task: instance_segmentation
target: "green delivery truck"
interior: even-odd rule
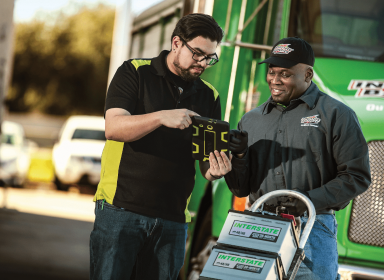
[[[145,58],[157,56],[161,50],[170,48],[171,35],[176,22],[181,16],[195,12],[211,14],[225,31],[225,38],[217,51],[220,59],[219,63],[205,71],[202,78],[210,82],[218,90],[221,100],[223,120],[229,121],[232,130],[236,127],[238,122],[244,113],[260,105],[268,99],[270,94],[266,80],[267,64],[257,64],[268,56],[274,43],[281,38],[289,36],[299,36],[310,43],[315,52],[314,81],[322,91],[350,106],[357,114],[365,137],[369,147],[372,181],[370,188],[351,202],[344,210],[337,212],[338,230],[337,236],[341,279],[384,279],[384,1],[380,0],[185,0],[164,0],[134,18],[130,32],[130,44],[128,52],[130,58]],[[207,181],[197,171],[195,187],[188,207],[192,217],[189,227],[185,265],[180,275],[180,279],[197,279],[221,230],[229,209],[244,210],[248,203],[246,198],[236,199],[228,189],[223,178],[212,183]]]

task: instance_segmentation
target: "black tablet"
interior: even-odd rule
[[[225,152],[229,159],[229,123],[227,122],[210,118],[196,116],[192,118],[192,127],[193,131],[192,142],[192,157],[197,160],[201,160],[208,161],[209,159],[210,152],[214,152],[216,150]]]

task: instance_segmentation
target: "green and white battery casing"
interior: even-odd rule
[[[231,210],[230,209],[228,215],[219,237],[217,243],[221,245],[248,250],[263,252],[269,254],[277,254],[281,259],[285,275],[288,271],[298,247],[298,240],[294,230],[293,220],[291,220],[275,216],[263,215],[248,211],[242,212]]]
[[[283,280],[283,271],[280,259],[278,256],[258,253],[220,246],[214,246],[207,262],[200,276],[199,280],[232,280],[236,279],[249,280]]]

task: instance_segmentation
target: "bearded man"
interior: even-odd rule
[[[132,277],[139,279],[176,279],[184,261],[187,226],[191,219],[188,209],[188,203],[194,186],[195,170],[195,162],[192,156],[192,136],[191,117],[198,115],[221,120],[221,111],[219,94],[213,86],[199,77],[207,67],[211,67],[219,61],[216,50],[223,37],[223,31],[211,16],[203,14],[190,14],[180,19],[172,34],[170,51],[162,51],[159,56],[151,59],[131,59],[123,63],[117,71],[108,89],[105,107],[105,132],[107,141],[103,151],[101,177],[94,199],[96,203],[94,227],[90,239],[91,279],[128,279]],[[225,154],[216,151],[210,155],[209,162],[200,162],[200,170],[206,179],[212,181],[220,178],[231,170],[231,162]]]

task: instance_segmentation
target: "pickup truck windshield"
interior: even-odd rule
[[[92,140],[95,140],[106,141],[105,134],[105,132],[100,130],[79,129],[76,129],[73,134],[72,139]]]
[[[288,35],[291,37],[298,36],[310,43],[313,48],[316,57],[332,57],[372,61],[384,61],[384,1],[380,0],[293,0],[291,4],[290,19]]]
[[[8,144],[16,145],[15,144],[15,139],[14,135],[6,134],[2,133],[1,136],[1,143]]]

